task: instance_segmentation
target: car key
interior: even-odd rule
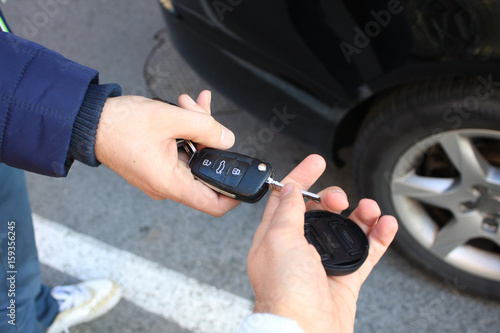
[[[189,164],[191,171],[196,178],[212,189],[222,194],[237,200],[245,202],[252,203],[259,201],[265,194],[270,187],[274,190],[279,190],[284,186],[279,182],[274,180],[272,166],[267,162],[241,154],[213,148],[205,148],[198,152],[192,142],[185,140],[178,140],[178,146],[183,146],[191,157]],[[321,196],[307,191],[302,191],[303,196],[312,200],[319,202]]]
[[[335,276],[346,275],[354,272],[362,265],[368,256],[369,248],[368,240],[366,235],[363,231],[355,222],[340,215],[325,211],[310,211],[305,213],[305,223],[304,228],[305,236],[308,242],[315,247],[319,254],[327,275]]]
[[[272,178],[274,175],[271,165],[267,162],[236,153],[212,148],[205,148],[198,152],[194,144],[189,140],[177,139],[177,147],[183,147],[190,157],[189,165],[194,176],[203,183],[217,192],[237,200],[244,202],[253,203],[259,201],[265,194],[270,187],[274,190],[280,191],[284,185]],[[314,193],[302,190],[302,195],[307,198],[320,203],[320,196]],[[178,106],[177,104],[156,97],[152,99]]]

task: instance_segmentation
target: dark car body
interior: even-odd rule
[[[290,122],[286,129],[325,155],[335,157],[339,148],[352,142],[373,97],[400,84],[436,77],[479,76],[486,78],[492,73],[500,73],[500,29],[495,28],[500,18],[497,1],[331,1],[285,1],[281,0],[265,1],[223,0],[207,1],[172,1],[171,11],[165,10],[168,25],[176,45],[186,59],[203,77],[247,109],[266,118],[272,116],[272,108],[287,106],[287,113],[300,114],[300,120]]]

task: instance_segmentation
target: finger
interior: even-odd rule
[[[211,114],[211,105],[210,107],[211,101],[211,92],[208,90],[203,90],[199,95],[196,101],[197,104],[201,106],[204,110],[206,110],[208,114]],[[197,144],[196,146],[198,150],[205,148],[205,146],[201,144]]]
[[[272,220],[270,224],[271,227],[285,227],[289,226],[294,227],[299,230],[300,233],[303,234],[304,222],[305,204],[300,189],[292,183],[287,183],[280,194],[280,200],[276,209]]]
[[[190,96],[186,94],[181,94],[178,99],[178,103],[179,107],[185,109],[202,113],[206,114],[210,114],[210,106],[209,103],[207,108],[206,102],[206,97],[202,99],[203,105],[200,104],[194,101]],[[210,99],[209,102],[210,104]]]
[[[314,201],[307,201],[306,208],[308,211],[313,210],[324,210],[332,212],[339,213],[344,210],[348,208],[349,204],[347,196],[345,192],[341,188],[336,186],[326,188],[318,193],[321,197],[321,201],[319,203]]]
[[[183,162],[179,162],[178,169],[174,172],[179,183],[184,185],[178,187],[179,189],[175,194],[174,200],[185,205],[214,216],[221,216],[241,203],[240,202],[220,194],[209,188],[199,181],[195,179],[189,170]]]
[[[357,208],[352,212],[349,218],[358,224],[367,235],[371,230],[377,223],[381,213],[380,209],[378,205],[374,200],[368,199],[362,199],[359,203]]]
[[[280,194],[273,216],[267,222],[263,219],[256,232],[252,243],[257,246],[261,243],[268,231],[273,230],[279,230],[280,237],[294,236],[298,234],[303,236],[304,223],[305,204],[299,189],[300,188],[290,183],[285,185]]]
[[[171,123],[176,124],[174,136],[177,138],[181,138],[193,141],[209,147],[224,149],[228,149],[234,145],[235,138],[234,133],[218,122],[210,115],[189,110],[181,110],[178,112],[174,112],[170,114],[171,120],[170,118]]]
[[[363,282],[368,276],[373,268],[379,261],[388,248],[397,233],[398,227],[397,220],[392,216],[386,216],[381,217],[376,225],[368,235],[369,245],[370,246],[368,258],[358,271]]]
[[[282,183],[291,183],[297,185],[297,188],[307,190],[321,175],[326,167],[326,162],[321,156],[313,154],[308,156],[283,179]],[[279,202],[280,195],[280,191],[273,191],[270,196],[263,215],[263,221],[269,221],[275,210]]]
[[[210,114],[211,112],[211,105],[210,107],[211,101],[211,91],[207,90],[203,90],[199,95],[196,101],[197,104],[199,105]]]
[[[283,184],[287,183],[291,183],[295,184],[302,190],[306,190],[315,183],[324,171],[326,167],[326,161],[319,155],[313,154],[308,156],[285,177],[282,181]],[[271,195],[269,200],[271,203],[277,200],[280,196],[279,191],[273,191]]]
[[[307,190],[319,178],[326,168],[326,163],[323,157],[319,155],[313,154],[308,156],[282,180],[283,184],[289,183],[293,183],[298,185],[301,190]]]

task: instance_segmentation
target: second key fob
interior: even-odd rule
[[[305,213],[305,236],[308,242],[315,247],[321,257],[322,263],[327,274],[333,276],[347,275],[357,270],[364,262],[368,256],[369,246],[367,237],[361,228],[354,222],[340,215],[325,211],[311,211]]]

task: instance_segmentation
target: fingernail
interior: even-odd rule
[[[233,146],[235,141],[235,137],[233,132],[226,128],[227,127],[222,126],[222,131],[221,135],[220,142],[223,147],[229,148]]]
[[[291,184],[287,184],[282,188],[281,193],[281,198],[283,198],[287,195],[291,193],[294,189],[294,186]]]
[[[345,192],[341,190],[332,190],[329,192],[334,193],[338,193],[347,198],[347,196]]]

